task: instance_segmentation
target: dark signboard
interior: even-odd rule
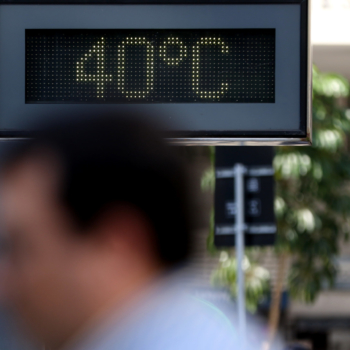
[[[234,200],[234,178],[232,172],[233,167],[237,162],[242,164],[247,168],[244,180],[244,199],[246,232],[245,239],[246,246],[259,245],[272,245],[275,239],[276,227],[274,213],[274,184],[272,163],[274,151],[272,147],[216,147],[216,174],[215,197],[215,245],[220,246],[230,246],[235,245],[234,230],[236,207]]]

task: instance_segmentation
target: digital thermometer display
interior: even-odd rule
[[[167,29],[144,29],[140,30],[120,29],[103,30],[99,29],[26,29],[26,57],[25,103],[223,103],[275,103],[275,29],[183,29],[179,30]]]

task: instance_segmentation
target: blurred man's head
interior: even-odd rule
[[[163,271],[184,262],[187,258],[189,245],[189,233],[184,175],[181,163],[155,131],[146,124],[118,116],[118,118],[102,117],[77,119],[70,123],[52,125],[34,133],[33,138],[17,147],[6,159],[1,171],[1,212],[6,248],[2,261],[4,277],[0,285],[6,298],[15,308],[34,334],[53,348],[59,347],[76,332],[87,319],[110,305],[127,303],[130,296]]]

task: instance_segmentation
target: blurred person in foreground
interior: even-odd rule
[[[153,128],[138,119],[120,116],[114,118],[107,116],[76,118],[70,122],[51,124],[34,132],[31,139],[20,144],[6,156],[1,168],[1,209],[3,252],[1,263],[1,295],[15,311],[32,336],[49,350],[194,350],[240,349],[231,325],[214,309],[186,292],[181,271],[188,257],[190,244],[189,212],[184,169],[180,161]]]

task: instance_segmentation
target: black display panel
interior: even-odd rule
[[[25,103],[212,103],[275,103],[275,29],[218,29],[174,30],[170,29],[154,30],[117,30],[74,29],[70,30],[26,29],[26,58]]]

